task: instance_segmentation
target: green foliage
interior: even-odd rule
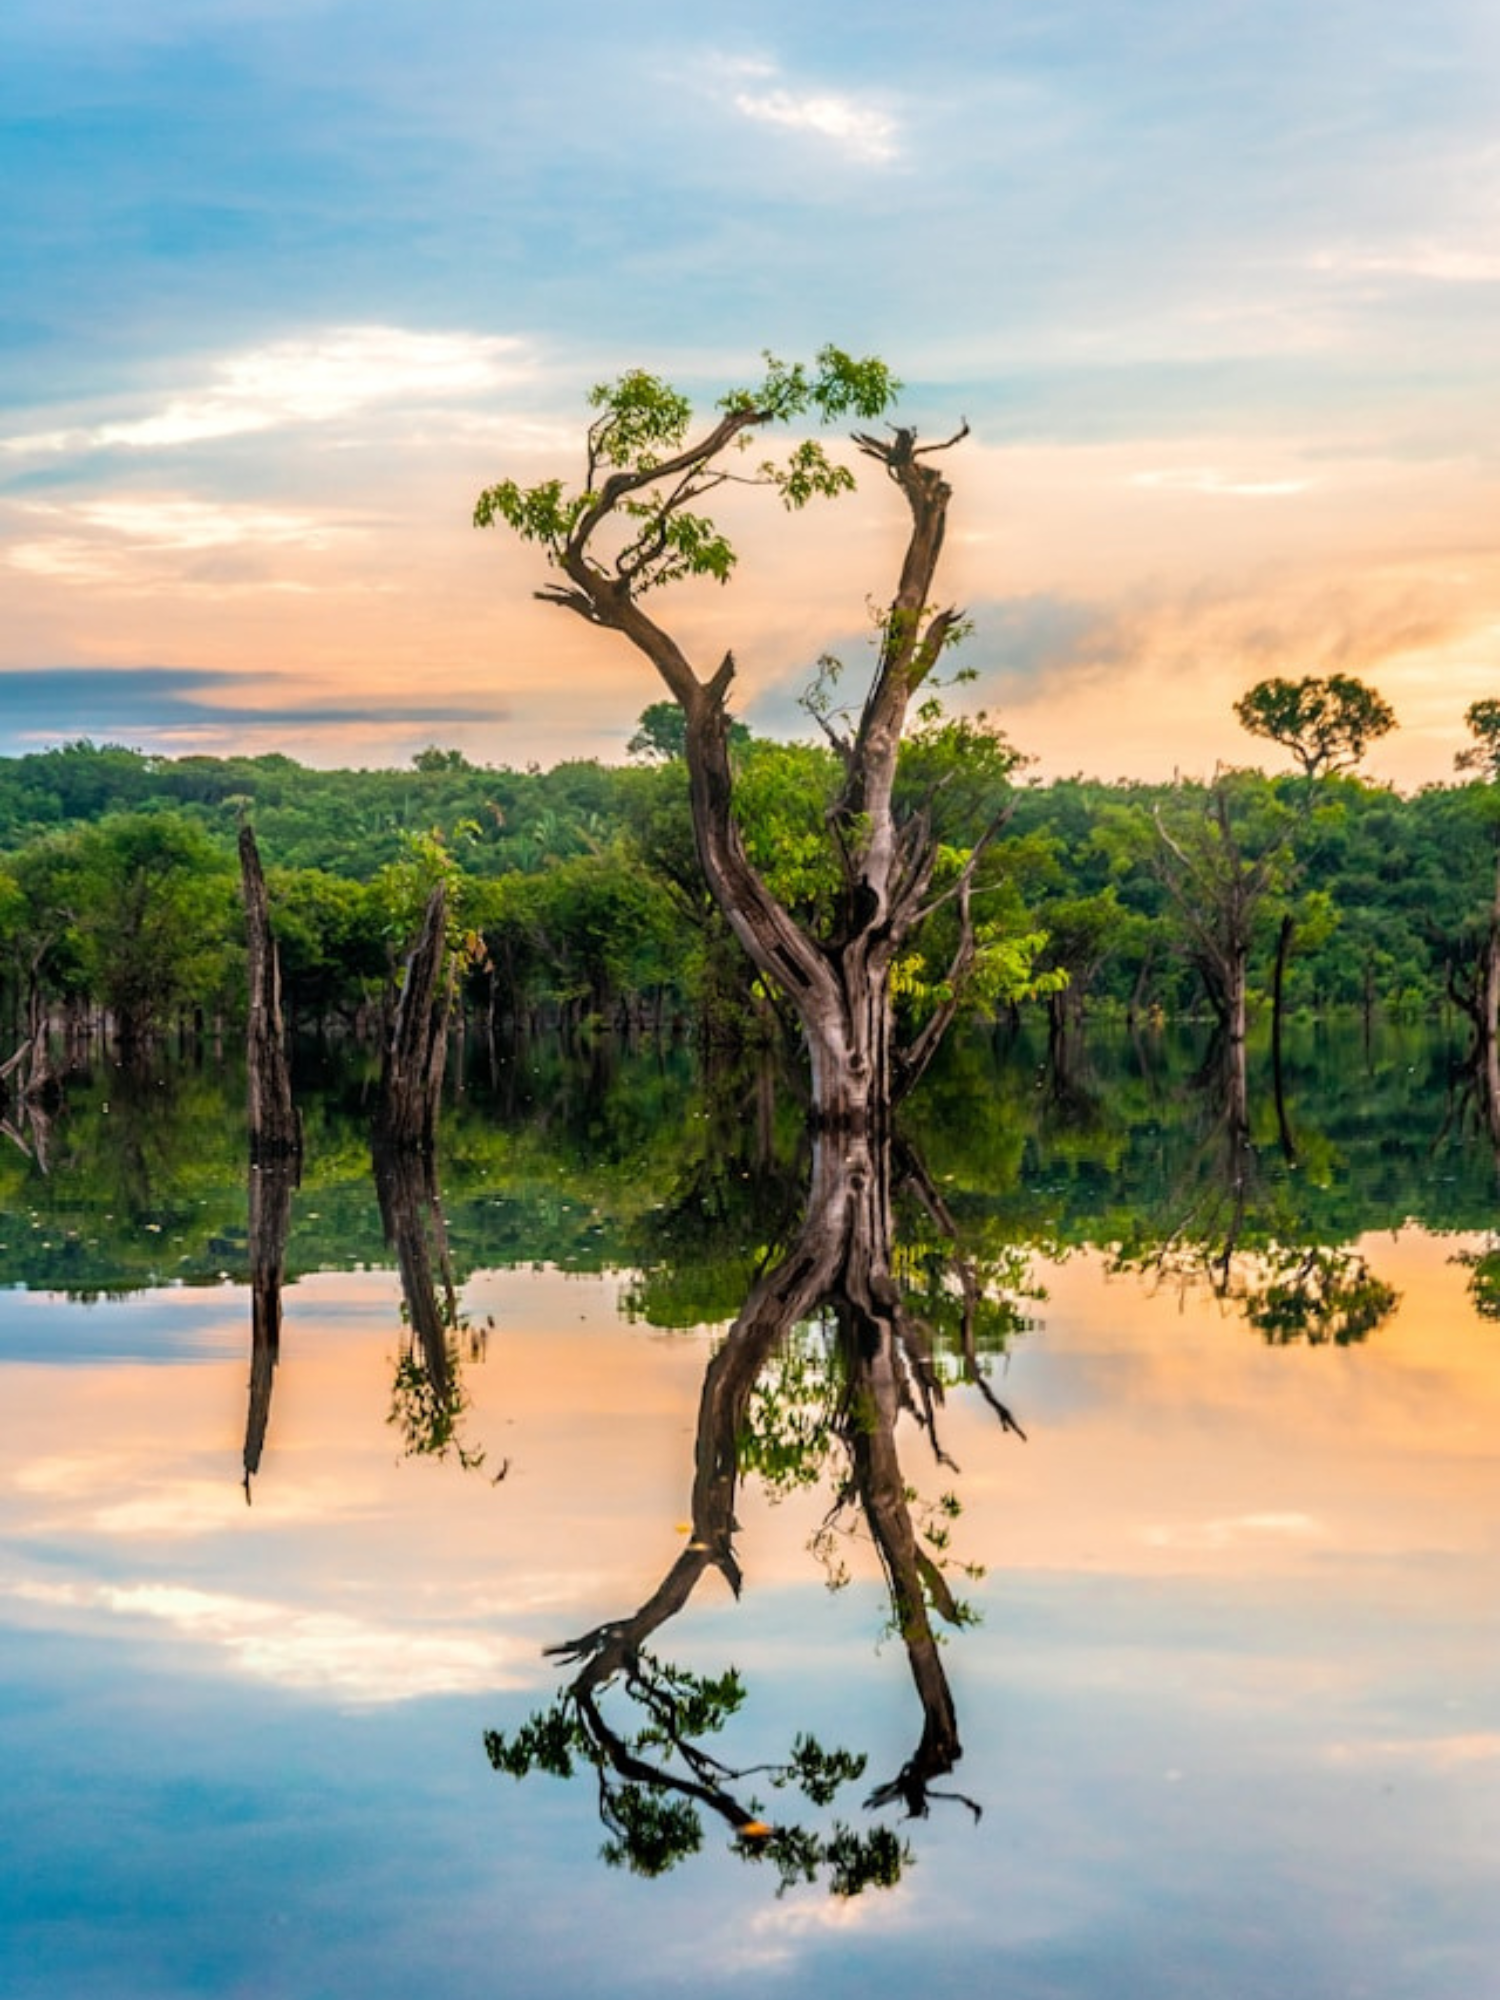
[[[484,1732],[483,1743],[489,1762],[496,1771],[520,1779],[537,1770],[563,1779],[573,1776],[575,1757],[588,1755],[588,1741],[575,1706],[564,1697],[559,1697],[550,1709],[536,1713],[508,1738],[494,1729]]]
[[[710,1810],[735,1828],[734,1852],[747,1862],[771,1861],[783,1887],[827,1875],[830,1892],[842,1897],[894,1883],[911,1857],[904,1844],[880,1827],[858,1834],[837,1820],[827,1833],[799,1825],[773,1826],[747,1812],[728,1788],[751,1775],[765,1776],[776,1791],[795,1791],[822,1810],[866,1770],[866,1758],[799,1732],[785,1760],[747,1770],[732,1768],[703,1747],[745,1703],[745,1689],[736,1671],[702,1677],[641,1651],[627,1654],[622,1671],[601,1675],[590,1663],[547,1710],[536,1712],[509,1736],[490,1729],[482,1740],[491,1768],[518,1780],[540,1771],[567,1780],[581,1768],[595,1772],[599,1815],[609,1837],[600,1851],[606,1864],[655,1879],[701,1849],[704,1809]],[[612,1689],[629,1702],[637,1719],[623,1727],[607,1719],[605,1695]],[[600,1640],[608,1644],[607,1628],[579,1647],[586,1659]]]
[[[1234,703],[1236,717],[1249,732],[1288,748],[1309,780],[1357,765],[1371,745],[1396,726],[1395,713],[1379,694],[1352,676],[1335,673],[1325,678],[1306,676],[1296,683],[1278,676],[1256,684]]]
[[[1500,1248],[1490,1247],[1482,1251],[1460,1253],[1456,1261],[1468,1267],[1470,1274],[1468,1284],[1470,1297],[1478,1314],[1486,1320],[1500,1321]]]
[[[793,1332],[781,1354],[761,1372],[752,1394],[737,1450],[741,1476],[758,1477],[774,1502],[823,1478],[834,1442],[840,1384],[827,1328],[821,1322]]]
[[[607,1795],[606,1823],[614,1828],[614,1836],[601,1847],[601,1857],[612,1867],[626,1866],[633,1873],[651,1880],[658,1877],[701,1848],[703,1836],[701,1816],[687,1801],[662,1796],[660,1792],[647,1786],[627,1784],[612,1788]]]
[[[1473,771],[1490,784],[1500,783],[1500,701],[1488,698],[1474,702],[1465,712],[1465,722],[1475,741],[1455,756],[1455,767],[1460,770]]]
[[[1364,1257],[1350,1249],[1313,1246],[1302,1248],[1277,1247],[1268,1254],[1266,1273],[1248,1295],[1246,1318],[1273,1345],[1294,1343],[1349,1345],[1363,1341],[1394,1309],[1399,1299],[1393,1288],[1372,1273]]]
[[[804,418],[826,425],[853,415],[873,420],[892,404],[900,385],[878,358],[858,359],[831,345],[820,351],[812,368],[766,355],[766,373],[758,385],[729,390],[718,402],[719,415],[696,441],[688,441],[694,412],[688,397],[646,370],[635,369],[590,390],[584,480],[571,494],[557,478],[526,487],[507,479],[483,490],[475,504],[474,523],[481,528],[503,523],[522,539],[542,548],[553,566],[566,570],[573,561],[612,577],[635,597],[691,576],[727,582],[738,558],[725,533],[694,505],[732,476],[718,461],[726,449],[748,449],[756,432]],[[754,473],[733,476],[771,487],[791,510],[853,488],[854,476],[813,438],[802,438],[780,458],[763,459]],[[594,537],[606,521],[618,532],[607,553]]]
[[[843,1785],[856,1781],[864,1775],[868,1760],[863,1753],[852,1753],[840,1748],[825,1751],[817,1740],[805,1734],[799,1734],[795,1739],[785,1768],[773,1776],[772,1782],[780,1790],[792,1785],[817,1806],[829,1806]]]
[[[400,1432],[404,1457],[447,1458],[451,1452],[465,1470],[478,1469],[485,1461],[486,1453],[463,1444],[460,1425],[471,1400],[463,1380],[461,1343],[457,1334],[449,1334],[444,1341],[443,1366],[430,1369],[422,1353],[408,1340],[396,1358],[388,1423]],[[466,1335],[472,1332],[465,1324],[461,1329]]]
[[[682,764],[669,731],[681,714],[665,702],[643,718],[652,766],[614,769],[579,760],[546,772],[486,771],[433,746],[404,771],[311,771],[284,757],[163,759],[84,744],[0,763],[0,1015],[20,1023],[32,983],[45,1003],[122,1007],[157,1034],[184,1008],[237,1017],[244,946],[233,839],[241,813],[253,822],[267,869],[289,1016],[301,1026],[356,1021],[378,995],[408,937],[439,847],[448,859],[459,938],[481,932],[494,969],[476,958],[465,994],[469,1006],[516,1020],[562,1010],[606,1021],[622,1006],[689,1014],[723,1042],[764,1037],[770,1019],[701,884]],[[900,814],[928,813],[940,845],[937,884],[951,883],[988,825],[1009,815],[974,877],[974,913],[995,953],[982,956],[973,998],[981,1012],[1050,1003],[1053,1010],[1183,1018],[1204,1006],[1188,914],[1211,915],[1245,874],[1266,864],[1247,939],[1250,1005],[1268,993],[1279,917],[1296,919],[1285,997],[1289,1015],[1352,1008],[1403,1018],[1438,1013],[1474,973],[1492,914],[1500,784],[1485,776],[1403,797],[1345,774],[1321,775],[1311,807],[1305,778],[1230,774],[1227,844],[1211,820],[1213,788],[1104,784],[1077,779],[1018,785],[1014,750],[988,722],[935,716],[919,723],[903,750],[896,795]],[[766,743],[733,726],[747,846],[797,913],[818,923],[837,905],[844,877],[826,819],[840,776],[827,748]],[[908,1027],[942,999],[957,926],[945,906],[911,940],[902,1002]],[[1199,869],[1174,897],[1162,869],[1157,814]],[[1035,974],[1067,974],[1054,1003]]]
[[[739,759],[736,794],[748,854],[779,900],[807,925],[820,926],[830,921],[844,880],[827,820],[840,784],[840,770],[832,753],[822,746],[774,743],[762,740],[751,743]]]

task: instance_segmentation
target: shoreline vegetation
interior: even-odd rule
[[[246,1010],[246,938],[236,849],[241,826],[252,825],[262,857],[291,1033],[377,1035],[435,886],[446,888],[457,1019],[477,1031],[687,1033],[720,1045],[777,1039],[783,999],[745,960],[698,878],[682,762],[667,703],[646,711],[628,763],[568,762],[546,771],[473,766],[457,750],[426,749],[404,770],[314,770],[284,756],[167,758],[85,741],[0,762],[0,1046],[6,1059],[44,1030],[73,1044],[105,1034],[117,1053],[147,1048],[177,1034],[240,1033]],[[1037,1013],[1061,1036],[1085,1019],[1220,1020],[1226,1002],[1205,937],[1240,884],[1254,875],[1254,906],[1242,916],[1249,1017],[1267,1012],[1279,980],[1285,1016],[1455,1020],[1479,1038],[1495,915],[1496,786],[1479,778],[1402,795],[1355,775],[1323,776],[1309,811],[1304,776],[1222,770],[1211,783],[1026,782],[1015,751],[987,720],[928,719],[905,746],[906,783],[936,803],[939,837],[960,846],[966,826],[1004,816],[973,894],[991,972],[967,997],[971,1017],[1012,1022]],[[822,812],[837,772],[826,748],[756,738],[737,725],[735,752],[747,844],[791,908],[814,910],[832,892]],[[897,1008],[913,1021],[944,1003],[942,940],[919,939],[892,973]]]

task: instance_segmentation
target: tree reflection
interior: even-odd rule
[[[291,1210],[291,1197],[298,1178],[297,1163],[286,1159],[252,1160],[249,1171],[248,1246],[251,1291],[252,1337],[249,1400],[243,1456],[243,1482],[246,1501],[250,1502],[252,1477],[259,1471],[268,1429],[275,1371],[279,1357],[282,1312],[281,1295]]]
[[[475,1327],[461,1314],[433,1155],[405,1147],[387,1145],[376,1139],[373,1163],[385,1241],[395,1250],[402,1285],[405,1334],[395,1366],[389,1422],[400,1431],[405,1456],[454,1456],[466,1470],[482,1465],[486,1454],[465,1444],[460,1433],[468,1399],[462,1378],[463,1344],[473,1359],[482,1356],[488,1329]]]
[[[1397,1291],[1373,1272],[1363,1252],[1348,1244],[1308,1239],[1291,1183],[1266,1173],[1245,1118],[1242,1098],[1232,1078],[1222,1090],[1199,1074],[1205,1115],[1200,1139],[1156,1217],[1140,1215],[1132,1234],[1116,1251],[1113,1265],[1186,1286],[1203,1285],[1222,1303],[1236,1307],[1269,1344],[1348,1345],[1361,1342],[1387,1318],[1399,1302]],[[1284,1106],[1277,1104],[1283,1157],[1291,1163]],[[1314,1135],[1303,1150],[1314,1158],[1320,1149]]]
[[[936,1788],[963,1753],[936,1625],[960,1625],[967,1616],[947,1577],[947,1521],[959,1503],[947,1496],[935,1520],[919,1514],[896,1445],[899,1419],[914,1418],[938,1462],[951,1466],[936,1427],[943,1389],[931,1324],[914,1309],[895,1272],[889,1151],[877,1138],[814,1138],[811,1189],[803,1222],[787,1250],[762,1272],[705,1372],[697,1424],[689,1538],[655,1590],[636,1610],[548,1650],[577,1671],[553,1704],[509,1736],[490,1731],[484,1741],[492,1766],[513,1776],[593,1770],[609,1862],[655,1876],[701,1846],[704,1811],[726,1823],[743,1858],[769,1862],[782,1884],[820,1879],[839,1896],[897,1880],[910,1855],[905,1843],[884,1824],[857,1830],[840,1817],[821,1827],[774,1818],[755,1787],[793,1794],[820,1810],[866,1773],[864,1757],[800,1734],[780,1761],[735,1765],[708,1747],[745,1698],[737,1673],[705,1678],[667,1664],[649,1648],[661,1629],[686,1606],[706,1572],[717,1571],[738,1597],[743,1581],[736,1545],[736,1498],[742,1469],[771,1465],[774,1478],[797,1484],[836,1449],[844,1463],[824,1535],[857,1521],[874,1543],[922,1714],[917,1741],[903,1764],[866,1793],[866,1808],[900,1805],[908,1816],[925,1816],[933,1799],[958,1798],[978,1815],[975,1801]],[[792,1350],[788,1399],[768,1379],[794,1329],[811,1321],[823,1332],[830,1367],[799,1374]],[[953,1288],[968,1339],[965,1372],[981,1377],[974,1332],[982,1281],[970,1270]],[[1003,1427],[1020,1431],[1011,1413],[985,1385]],[[929,1187],[922,1197],[938,1215],[942,1207]]]

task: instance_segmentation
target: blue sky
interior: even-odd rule
[[[1261,674],[1356,671],[1383,689],[1404,723],[1375,768],[1408,784],[1448,773],[1467,705],[1500,683],[1495,353],[1500,349],[1500,18],[1483,0],[1329,5],[930,5],[575,7],[549,21],[523,10],[282,0],[12,0],[0,25],[0,302],[0,753],[83,734],[170,750],[283,749],[316,761],[393,762],[436,740],[497,763],[619,751],[654,689],[635,662],[532,600],[535,560],[468,526],[475,490],[497,477],[570,473],[588,385],[643,364],[711,397],[752,372],[761,348],[804,354],[826,340],[885,355],[908,385],[904,412],[933,433],[967,416],[974,436],[956,455],[947,588],[977,614],[978,692],[1043,769],[1154,776],[1248,755],[1229,703]],[[750,719],[791,727],[795,692],[822,650],[858,648],[867,599],[886,593],[900,526],[878,492],[813,521],[746,520],[743,573],[729,593],[686,594],[677,613],[689,644],[737,650]]]

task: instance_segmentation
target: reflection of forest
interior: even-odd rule
[[[604,1042],[572,1060],[551,1043],[507,1051],[493,1079],[473,1061],[443,1115],[443,1198],[456,1283],[476,1267],[543,1261],[571,1270],[632,1269],[632,1309],[661,1325],[730,1319],[742,1301],[764,1244],[781,1236],[799,1179],[800,1119],[793,1096],[750,1073],[707,1089],[687,1051],[629,1053]],[[1072,1040],[1066,1073],[1048,1065],[1045,1037],[955,1040],[909,1108],[909,1127],[956,1222],[990,1257],[1091,1245],[1145,1250],[1181,1229],[1184,1215],[1209,1219],[1206,1190],[1224,1187],[1224,1138],[1214,1138],[1210,1096],[1199,1086],[1203,1037],[1099,1031]],[[243,1082],[233,1070],[177,1065],[146,1073],[105,1068],[72,1079],[52,1126],[47,1172],[14,1145],[0,1150],[4,1280],[82,1297],[164,1283],[249,1282]],[[1284,1085],[1296,1160],[1284,1157],[1265,1049],[1252,1044],[1245,1213],[1236,1237],[1241,1251],[1339,1249],[1411,1221],[1444,1232],[1488,1230],[1493,1218],[1494,1161],[1487,1139],[1450,1088],[1451,1048],[1417,1029],[1366,1039],[1288,1031]],[[300,1193],[286,1248],[286,1274],[383,1264],[392,1258],[368,1171],[372,1074],[358,1059],[331,1059],[296,1079],[307,1138]]]

